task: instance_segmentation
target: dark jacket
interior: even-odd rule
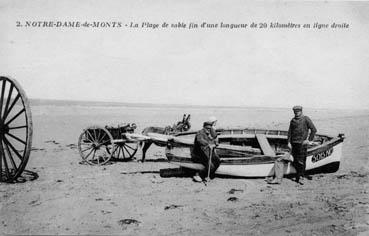
[[[214,129],[212,128],[210,129],[204,128],[197,132],[197,133],[195,137],[194,144],[191,154],[192,157],[196,156],[209,155],[209,146],[210,144],[214,144],[216,143],[215,138],[216,140],[217,135]]]
[[[294,117],[290,122],[290,124],[288,132],[288,142],[293,143],[301,143],[308,138],[308,133],[310,129],[309,141],[312,141],[317,131],[313,123],[309,117],[307,116],[303,116],[303,115],[300,117]]]

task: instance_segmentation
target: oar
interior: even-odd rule
[[[210,146],[210,152],[208,166],[208,171],[206,181],[210,181],[210,173],[211,161],[214,148]]]

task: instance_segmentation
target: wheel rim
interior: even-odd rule
[[[32,143],[32,117],[28,99],[24,91],[17,81],[13,79],[5,77],[0,77],[0,144],[0,181],[11,182],[21,175],[28,161],[30,154]]]
[[[112,149],[114,144],[113,139],[109,131],[104,128],[96,126],[91,126],[84,130],[81,134],[78,141],[78,149],[81,156],[84,161],[91,165],[102,165],[108,162],[111,158]]]
[[[129,160],[133,158],[138,149],[138,143],[132,142],[123,142],[121,143],[116,143],[114,146],[114,150],[113,157],[120,160]]]

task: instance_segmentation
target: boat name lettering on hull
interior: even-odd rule
[[[333,148],[331,148],[329,149],[324,151],[320,153],[313,155],[312,160],[313,163],[317,162],[324,159],[329,156],[333,153]]]

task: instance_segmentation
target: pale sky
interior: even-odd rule
[[[30,98],[34,98],[144,103],[157,103],[203,105],[288,107],[298,104],[314,108],[338,108],[369,109],[369,2],[268,2],[169,0],[147,1],[89,1],[60,0],[56,1],[8,1],[0,0],[0,74],[14,77],[21,83]],[[131,22],[164,23],[190,22],[227,23],[267,23],[269,28],[271,22],[288,23],[328,23],[349,23],[349,29],[251,29],[180,29],[166,28],[152,29],[142,28],[134,29],[123,26]],[[64,28],[16,27],[16,21],[46,21],[79,21],[122,22],[123,28]]]

